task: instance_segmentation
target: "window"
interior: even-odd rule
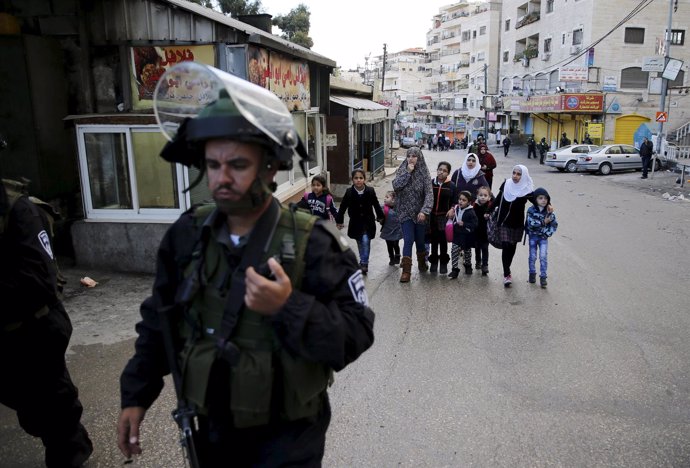
[[[77,126],[80,168],[84,197],[84,203],[87,218],[96,219],[130,218],[137,217],[152,219],[175,219],[187,206],[187,197],[182,191],[184,176],[182,166],[168,163],[158,156],[166,140],[156,126],[131,127],[127,126],[95,126]]]
[[[477,61],[484,61],[485,59],[485,52],[479,52],[477,55]]]
[[[543,52],[546,53],[551,53],[551,43],[552,39],[551,38],[547,38],[544,40],[543,47]]]
[[[648,85],[648,80],[649,72],[643,72],[640,67],[632,67],[621,70],[621,88],[645,89]]]
[[[503,54],[503,62],[508,62],[509,56],[509,51],[504,51]]]
[[[566,35],[564,32],[562,35],[562,45],[565,45],[566,43]]]
[[[486,33],[486,26],[481,26],[479,30],[479,35],[482,36],[480,35],[485,35]]]
[[[672,30],[671,33],[671,45],[684,45],[684,36],[685,30]]]
[[[472,32],[472,37],[475,38],[477,37],[477,32],[478,31],[474,30]]]
[[[681,69],[676,77],[676,79],[668,82],[668,87],[679,87],[684,85],[684,71],[682,70]]]
[[[476,56],[472,56],[470,61],[471,63],[475,63],[476,58],[474,57]]]
[[[546,3],[546,13],[550,13],[554,11],[554,0],[547,0]]]
[[[507,19],[505,22],[505,31],[509,31],[510,29],[510,19]]]
[[[583,32],[582,28],[574,30],[573,29],[572,45],[580,45],[582,44],[583,36]]]
[[[643,44],[644,40],[645,28],[626,27],[625,30],[624,42],[630,44]]]

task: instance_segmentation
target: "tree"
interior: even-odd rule
[[[282,37],[287,40],[310,49],[313,45],[313,40],[309,37],[310,21],[310,12],[307,6],[303,4],[299,4],[296,8],[292,9],[287,15],[280,15],[273,18],[272,24],[280,28],[283,32]]]
[[[230,15],[235,18],[241,15],[246,15],[259,14],[262,7],[260,0],[189,0],[208,8],[215,9],[214,3],[218,5],[217,6],[223,14]]]

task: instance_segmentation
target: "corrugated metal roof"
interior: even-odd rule
[[[350,108],[361,110],[387,110],[388,107],[379,104],[370,100],[365,99],[346,96],[330,95],[330,101],[337,103]]]
[[[289,41],[243,22],[225,15],[219,12],[185,0],[164,0],[166,2],[209,19],[226,25],[235,29],[243,32],[250,36],[250,43],[253,36],[259,39],[254,42],[266,45],[266,40],[280,45],[282,49],[287,49],[300,56],[317,63],[336,68],[335,61]]]

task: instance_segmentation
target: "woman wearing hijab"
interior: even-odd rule
[[[525,165],[517,165],[513,167],[511,178],[505,180],[501,186],[495,202],[498,212],[497,223],[502,244],[502,258],[504,281],[504,287],[510,287],[512,283],[512,277],[510,267],[516,251],[517,244],[522,240],[524,228],[524,216],[526,203],[532,199],[534,189],[533,182]]]
[[[431,212],[433,204],[433,194],[430,174],[421,151],[418,147],[411,147],[407,152],[406,158],[397,170],[392,184],[396,195],[396,208],[403,232],[403,249],[401,263],[402,273],[399,281],[405,283],[410,281],[412,262],[412,244],[416,243],[416,248],[419,270],[421,272],[427,271],[425,243],[425,234],[427,220]]]
[[[480,167],[477,155],[473,153],[468,153],[463,164],[460,169],[456,170],[451,177],[451,181],[455,184],[457,192],[468,191],[472,194],[473,198],[476,198],[476,194],[479,187],[489,185]]]
[[[489,150],[487,144],[480,144],[478,156],[480,168],[484,175],[490,189],[492,187],[493,175],[493,169],[495,169],[497,165],[495,158]]]

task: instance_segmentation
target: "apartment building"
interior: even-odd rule
[[[429,128],[453,137],[461,138],[468,132],[477,132],[494,125],[495,117],[484,108],[483,99],[484,95],[494,95],[498,93],[498,53],[500,41],[499,29],[502,2],[494,0],[481,0],[479,1],[463,1],[441,7],[438,14],[434,16],[431,30],[427,34],[427,49],[431,74],[429,78],[427,92],[430,98],[429,106],[421,111]]]
[[[502,108],[498,115],[501,127],[556,142],[562,133],[579,140],[587,133],[598,143],[633,143],[633,133],[644,123],[656,130],[655,116],[660,107],[664,39],[668,23],[669,0],[656,0],[632,16],[638,7],[647,3],[636,0],[504,0],[501,16],[500,71],[500,89]],[[685,86],[690,50],[685,42],[690,16],[690,7],[681,4],[673,16],[669,56],[684,62],[674,81],[670,81],[667,105],[670,112],[668,126],[671,130],[685,124],[690,118],[690,103]]]

